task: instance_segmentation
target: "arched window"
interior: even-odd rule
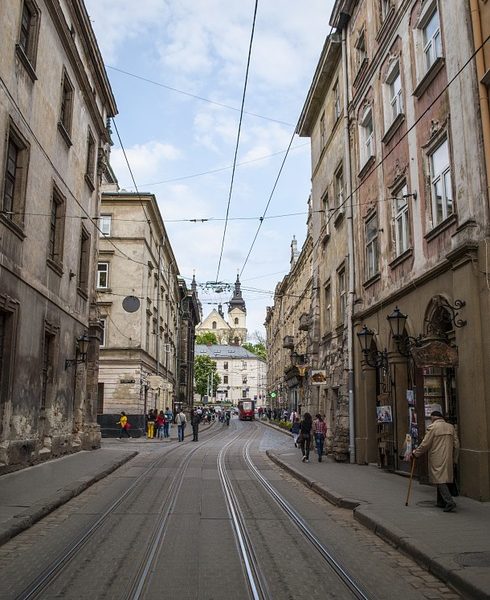
[[[237,318],[234,319],[234,324],[237,325],[239,324],[239,319]]]
[[[212,329],[215,329],[213,330],[217,329],[217,325],[216,321],[213,321],[212,324]]]

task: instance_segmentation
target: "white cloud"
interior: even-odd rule
[[[166,173],[165,163],[169,161],[174,161],[182,156],[182,152],[176,147],[170,144],[157,141],[151,141],[144,144],[138,144],[126,149],[126,155],[137,184],[143,184],[161,178],[162,173]],[[111,153],[111,164],[122,186],[133,187],[133,184],[128,169],[125,157],[121,148],[114,148]]]

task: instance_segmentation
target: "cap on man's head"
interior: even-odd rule
[[[432,411],[430,415],[432,417],[438,417],[442,418],[443,416],[441,412],[436,410],[434,411]]]

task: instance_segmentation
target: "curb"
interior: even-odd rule
[[[96,482],[106,477],[127,462],[136,456],[139,453],[135,451],[129,453],[124,457],[118,460],[102,471],[91,477],[80,479],[62,489],[54,496],[39,501],[21,513],[0,524],[0,545],[2,545],[23,531],[29,528],[44,517],[70,500],[80,494]]]
[[[422,544],[393,525],[386,522],[370,513],[369,505],[361,501],[345,497],[308,478],[299,471],[282,461],[271,451],[267,449],[266,454],[271,461],[332,504],[344,508],[352,510],[355,520],[370,530],[376,535],[410,557],[418,564],[430,573],[442,581],[447,582],[466,597],[478,600],[489,600],[490,595],[481,588],[476,586],[460,575],[458,571],[449,569],[438,559],[432,557],[430,553]]]

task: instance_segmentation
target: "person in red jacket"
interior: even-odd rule
[[[325,438],[326,438],[327,430],[326,424],[320,414],[317,414],[315,420],[313,424],[313,433],[315,437],[316,447],[318,455],[318,461],[321,462],[322,460]]]

